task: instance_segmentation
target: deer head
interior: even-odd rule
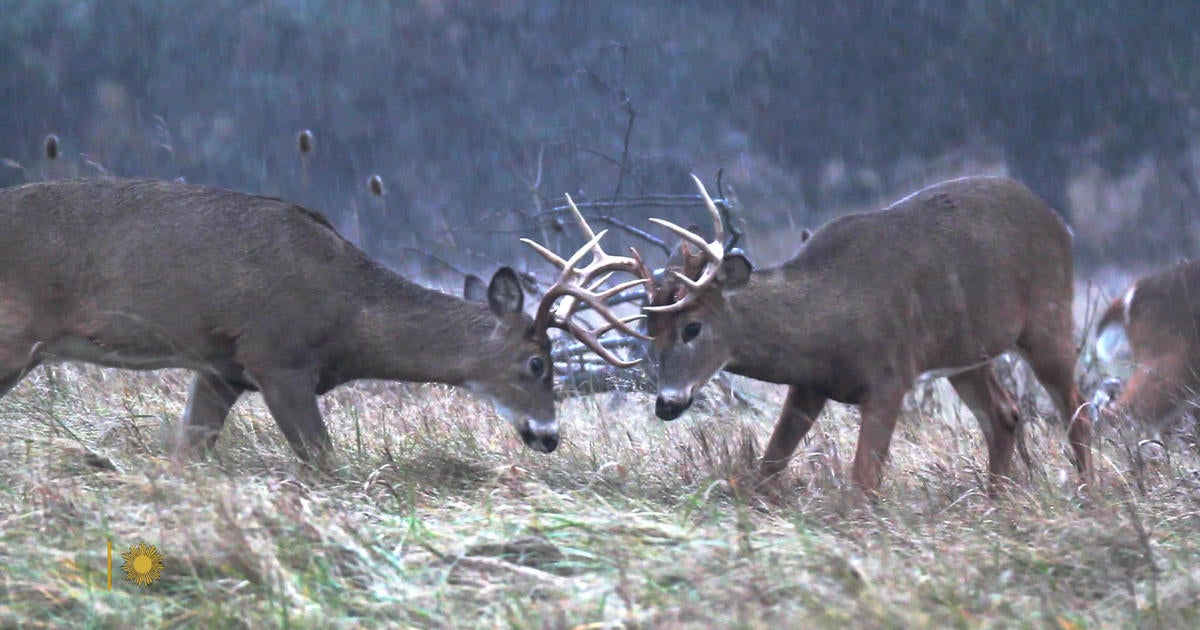
[[[659,383],[656,414],[664,420],[675,419],[690,406],[695,392],[723,367],[733,353],[730,314],[725,305],[727,297],[749,282],[752,266],[746,256],[738,250],[726,252],[723,245],[724,231],[719,211],[700,180],[692,176],[712,218],[715,237],[711,242],[691,231],[663,219],[653,218],[649,220],[681,236],[681,240],[672,253],[665,268],[655,273],[648,292],[649,304],[644,309],[647,315],[647,330],[653,338],[652,357],[659,369]]]
[[[508,267],[501,267],[486,286],[476,276],[468,276],[464,284],[464,297],[469,301],[486,304],[495,321],[493,328],[487,336],[472,344],[476,355],[471,359],[485,369],[472,370],[473,376],[463,382],[464,387],[492,402],[499,415],[511,424],[526,445],[535,450],[548,453],[555,450],[559,441],[559,428],[554,405],[551,345],[545,329],[536,327],[533,320],[524,310],[524,295],[516,272]]]

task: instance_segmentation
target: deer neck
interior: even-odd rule
[[[481,345],[492,333],[498,323],[487,306],[419,286],[398,276],[380,285],[363,303],[354,328],[353,356],[344,370],[348,379],[369,379],[440,383],[459,385],[477,376]]]
[[[782,271],[768,269],[755,272],[747,286],[727,299],[729,318],[727,335],[730,341],[731,355],[726,370],[767,382],[790,383],[823,377],[824,365],[816,357],[825,357],[824,346],[837,335],[826,329],[826,324],[814,309],[820,306],[807,297],[813,293],[813,278],[785,278]]]

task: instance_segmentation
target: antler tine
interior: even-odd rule
[[[720,262],[723,258],[723,246],[720,241],[708,242],[702,237],[676,224],[666,220],[655,217],[650,217],[649,221],[668,229],[687,241],[699,247],[709,258],[715,262]]]
[[[653,313],[668,313],[682,310],[693,303],[698,297],[699,293],[694,290],[689,290],[682,298],[676,302],[664,305],[656,306],[643,306],[643,311]]]
[[[589,241],[576,251],[570,259],[564,259],[544,246],[528,238],[518,239],[524,244],[530,247],[549,262],[565,271],[574,267],[589,250],[596,254],[605,255],[598,243],[608,231],[603,229],[599,234],[593,231],[582,216],[568,195],[567,200],[570,207],[574,214],[577,221],[587,237]]]
[[[580,304],[584,304],[580,300],[574,299],[562,301],[556,311],[556,316],[565,321],[577,311]],[[604,273],[598,278],[590,282],[586,285],[579,285],[587,292],[594,293],[610,279],[615,272],[609,271]]]
[[[619,368],[627,368],[632,367],[640,363],[641,359],[633,360],[624,360],[618,357],[610,350],[601,344],[595,331],[587,331],[573,322],[566,322],[562,327],[580,342],[606,361]]]
[[[606,252],[600,247],[598,239],[592,243],[590,248],[593,254],[592,262],[585,267],[579,270],[585,284],[589,283],[596,274],[603,273],[609,273],[617,271],[624,271],[637,274],[639,269],[640,258],[634,258],[614,255]],[[595,234],[569,194],[565,194],[566,201],[577,223],[586,236],[591,240]]]
[[[618,324],[611,322],[607,322],[592,331],[598,337],[618,327]],[[645,313],[639,313],[619,319],[621,325],[627,325],[633,322],[647,318]],[[643,335],[638,335],[647,340],[652,339]]]
[[[599,337],[613,329],[619,330],[628,335],[646,340],[651,338],[630,326],[631,322],[641,319],[645,316],[638,314],[624,318],[617,317],[606,304],[605,300],[630,288],[645,283],[649,279],[640,279],[626,282],[600,293],[595,293],[577,285],[563,283],[561,279],[547,291],[539,308],[539,322],[543,316],[545,320],[544,325],[556,327],[566,331],[606,361],[617,367],[626,368],[636,365],[640,360],[628,361],[622,360],[599,342]],[[589,305],[607,321],[596,330],[588,330],[568,318],[575,308],[569,307],[565,317],[551,316],[551,312],[547,305],[552,303],[560,296],[567,296]]]
[[[709,242],[699,235],[672,222],[657,218],[649,218],[651,222],[666,228],[679,236],[687,242],[697,246],[709,259],[699,278],[694,280],[675,270],[671,271],[672,275],[689,289],[682,298],[673,304],[643,307],[648,312],[663,313],[681,310],[694,302],[702,289],[712,283],[719,272],[724,256],[724,230],[719,210],[698,177],[693,174],[692,177],[696,184],[708,210],[713,218],[715,237],[713,241]]]
[[[590,284],[593,278],[602,273],[624,271],[640,275],[641,261],[639,257],[631,257],[617,256],[605,252],[599,244],[601,239],[608,230],[603,230],[598,233],[592,229],[569,195],[565,195],[568,206],[581,230],[589,240],[569,259],[564,259],[547,248],[528,238],[520,238],[521,242],[527,245],[552,264],[563,270],[570,268],[580,277],[580,284]],[[574,269],[583,256],[589,250],[593,255],[592,261],[585,267]]]
[[[569,194],[563,193],[569,208],[576,222],[587,237],[591,239],[595,237],[595,233],[575,204]],[[594,246],[593,251],[598,254],[604,254],[598,244]]]
[[[593,234],[588,242],[581,247],[565,262],[562,277],[566,278],[574,272],[581,273],[594,265],[591,265],[583,269],[577,270],[575,268],[587,253],[597,247],[600,240],[607,234],[607,230],[602,230],[598,233]]]
[[[688,290],[680,300],[671,304],[656,306],[646,306],[642,309],[649,312],[666,313],[681,310],[693,303],[698,297],[701,290],[715,278],[720,269],[720,263],[710,263],[705,269],[700,278],[694,281],[678,271],[674,270],[669,271],[675,278],[688,287]]]
[[[695,292],[704,288],[715,276],[719,269],[717,265],[709,264],[699,279],[695,280],[690,279],[684,274],[671,269],[671,274],[688,287],[691,292]]]
[[[676,224],[659,218],[649,218],[651,222],[666,228],[687,241],[697,246],[708,255],[712,262],[719,264],[723,260],[724,250],[724,235],[723,224],[719,210],[700,180],[695,174],[691,175],[698,188],[701,196],[713,220],[715,237],[713,241],[709,242],[699,235]]]
[[[690,174],[696,184],[706,206],[713,218],[715,235],[714,242],[723,246],[724,242],[724,236],[723,225],[719,210],[712,199],[707,192],[701,180],[694,174]]]
[[[602,230],[599,234],[594,234],[588,242],[580,248],[568,259],[564,260],[556,254],[528,239],[520,239],[525,243],[529,245],[550,261],[563,270],[556,281],[548,288],[539,304],[535,317],[535,327],[540,329],[552,324],[553,306],[558,297],[564,294],[563,288],[568,286],[572,275],[579,272],[574,268],[596,242],[597,243],[607,232]],[[573,310],[573,306],[567,305],[566,310]]]
[[[598,294],[594,294],[594,301],[587,301],[609,324],[603,328],[601,334],[615,328],[629,335],[648,341],[652,340],[652,337],[630,327],[629,323],[644,318],[641,313],[624,318],[618,318],[608,305],[607,300],[622,293],[627,290],[651,282],[650,278],[639,278],[618,285]],[[604,307],[598,309],[597,305]]]
[[[607,299],[624,291],[647,282],[647,279],[637,279],[619,285],[600,293],[591,292],[577,285],[557,285],[551,289],[555,292],[554,298],[564,294],[589,305],[611,325],[607,330],[615,328],[628,335],[647,340],[653,339],[631,327],[623,320],[616,315],[606,303]],[[548,324],[561,328],[563,323],[570,321],[565,317],[557,317]],[[549,290],[546,295],[552,296]],[[569,313],[574,312],[572,307]]]
[[[557,327],[566,331],[606,361],[618,367],[630,367],[638,362],[622,360],[599,342],[599,337],[612,330],[618,330],[629,336],[649,340],[648,336],[631,326],[641,315],[621,319],[605,301],[624,291],[651,281],[644,269],[644,265],[634,249],[633,257],[617,256],[605,252],[599,244],[607,230],[596,232],[591,228],[568,194],[567,204],[581,229],[588,238],[587,242],[566,259],[530,239],[520,240],[562,271],[543,295],[535,316],[535,328]],[[588,305],[607,322],[593,331],[571,320],[576,310],[583,304]],[[638,279],[623,283],[603,291],[599,289],[618,271],[626,271],[637,275]],[[593,258],[586,266],[580,267],[580,262],[590,252]]]
[[[562,268],[566,266],[566,261],[555,253],[536,242],[527,238],[521,238],[520,242],[530,247],[549,262],[557,267]]]

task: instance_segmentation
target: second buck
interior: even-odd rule
[[[683,238],[667,267],[653,282],[647,324],[660,374],[656,415],[670,421],[688,409],[697,390],[721,368],[756,379],[791,386],[760,465],[761,480],[780,474],[829,399],[859,406],[862,418],[853,468],[853,480],[868,494],[876,490],[904,396],[922,374],[944,375],[975,415],[986,438],[992,484],[1009,474],[1019,422],[1017,406],[998,381],[990,361],[1006,351],[1017,350],[1026,358],[1066,425],[1076,468],[1086,479],[1091,469],[1091,423],[1075,413],[1082,403],[1074,378],[1072,241],[1063,220],[1030,190],[1013,180],[993,177],[969,177],[941,183],[912,194],[883,211],[845,215],[824,225],[809,237],[795,257],[777,268],[755,270],[740,251],[724,252],[720,214],[697,178],[697,184],[714,221],[716,238],[712,242],[668,222],[652,219]]]
[[[1097,356],[1106,363],[1123,363],[1132,370],[1122,394],[1107,412],[1154,426],[1167,420],[1190,400],[1200,399],[1200,260],[1192,260],[1142,277],[1108,307],[1097,326]]]

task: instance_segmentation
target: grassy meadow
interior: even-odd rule
[[[1171,438],[1136,446],[1137,434],[1105,426],[1097,442],[1098,486],[1079,493],[1061,426],[1047,418],[1048,405],[1017,371],[1023,405],[1031,414],[1013,486],[997,500],[985,495],[986,462],[981,431],[947,387],[934,383],[918,387],[900,419],[879,501],[861,504],[847,482],[857,434],[857,410],[835,405],[828,409],[789,467],[785,491],[773,496],[747,495],[739,485],[766,440],[782,400],[784,388],[735,379],[742,402],[727,404],[715,396],[672,424],[657,420],[650,395],[611,394],[565,401],[559,406],[565,443],[549,456],[525,449],[509,426],[469,394],[440,386],[366,383],[340,388],[321,399],[341,467],[327,475],[300,466],[255,394],[237,405],[210,461],[174,465],[163,440],[182,412],[189,375],[181,371],[145,374],[76,366],[40,368],[0,403],[0,627],[59,628],[221,627],[370,628],[378,627],[625,628],[1200,627],[1200,454],[1193,442]],[[137,543],[152,544],[164,556],[162,579],[142,587],[124,579],[121,553]],[[107,541],[113,542],[113,578],[108,589]]]

